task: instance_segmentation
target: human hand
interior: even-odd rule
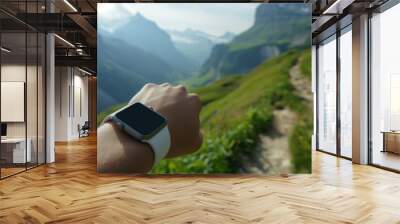
[[[197,95],[188,93],[185,87],[181,85],[175,86],[165,83],[166,84],[159,85],[148,83],[130,100],[129,104],[139,102],[151,108],[155,111],[163,115],[167,119],[168,127],[171,137],[171,147],[168,153],[167,157],[173,157],[191,153],[197,150],[202,145],[202,135],[200,131],[200,124],[199,115],[201,108],[201,103]]]

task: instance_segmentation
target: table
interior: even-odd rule
[[[400,154],[400,131],[384,131],[380,133],[384,134],[383,135],[383,148],[382,152],[389,152],[393,153]]]
[[[4,159],[6,163],[12,163],[17,164],[22,163],[31,162],[31,148],[32,142],[30,138],[26,139],[28,144],[25,151],[25,138],[4,138],[6,139],[1,139],[1,155],[2,159]]]

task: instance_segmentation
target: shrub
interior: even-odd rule
[[[259,106],[251,108],[247,113],[245,119],[241,123],[222,133],[218,130],[209,131],[204,137],[204,142],[200,150],[194,154],[172,159],[165,159],[155,166],[152,171],[154,173],[233,173],[238,171],[240,167],[240,162],[239,158],[244,154],[249,153],[249,149],[251,149],[255,146],[258,134],[264,131],[272,123],[272,113],[269,105],[264,103]]]

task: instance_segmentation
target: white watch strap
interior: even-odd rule
[[[156,164],[162,159],[166,156],[169,151],[171,143],[170,134],[167,126],[166,125],[163,129],[150,139],[145,141],[146,142],[152,147],[154,154],[154,165]]]

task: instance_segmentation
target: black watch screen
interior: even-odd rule
[[[130,127],[139,133],[144,136],[150,136],[159,131],[166,126],[167,121],[163,116],[140,103],[134,103],[115,114],[115,118],[116,117]]]

